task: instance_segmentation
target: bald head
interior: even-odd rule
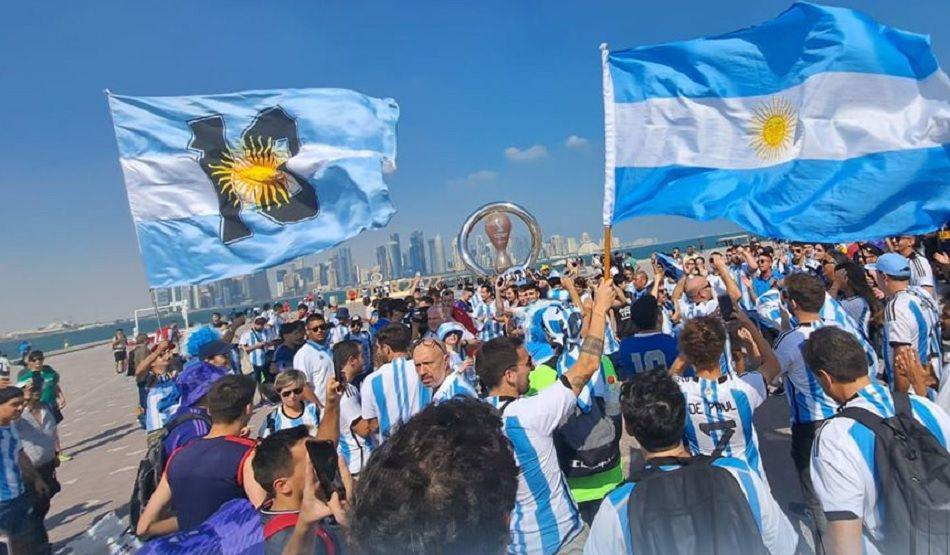
[[[691,301],[698,302],[712,299],[711,289],[710,285],[706,277],[700,276],[695,276],[688,278],[685,284],[684,291]]]
[[[447,352],[441,342],[433,339],[420,342],[411,352],[415,368],[423,385],[432,388],[437,388],[442,385],[451,370],[449,364]]]

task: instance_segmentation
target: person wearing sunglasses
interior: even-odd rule
[[[321,313],[314,313],[309,316],[305,322],[306,343],[295,353],[293,360],[293,368],[302,371],[306,377],[308,391],[305,392],[305,397],[312,402],[316,402],[322,407],[326,407],[326,384],[334,369],[332,356],[326,344],[327,334],[330,326]]]
[[[258,434],[260,438],[264,438],[277,431],[302,425],[307,426],[310,434],[315,435],[320,422],[320,411],[314,403],[306,401],[303,396],[307,383],[306,377],[301,371],[290,369],[282,372],[277,376],[274,384],[275,390],[280,395],[280,404],[266,416]]]

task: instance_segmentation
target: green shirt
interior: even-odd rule
[[[622,465],[618,462],[616,466],[602,472],[588,476],[572,478],[567,478],[569,488],[576,502],[580,503],[602,499],[623,481]],[[526,395],[531,397],[558,380],[557,370],[547,365],[542,364],[533,369],[529,375],[529,389]],[[606,355],[601,361],[608,380],[611,376],[615,379],[611,386],[619,387],[620,383],[612,363]]]
[[[51,407],[56,407],[58,385],[60,377],[58,373],[48,365],[44,365],[39,372],[43,379],[43,384],[40,397],[40,401],[47,404]],[[22,388],[31,382],[33,371],[29,369],[24,369],[18,373],[16,385]]]

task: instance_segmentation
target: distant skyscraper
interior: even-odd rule
[[[442,273],[446,272],[446,259],[444,243],[440,234],[436,234],[434,238],[428,240],[429,251],[429,259],[428,259],[430,271],[432,273]]]
[[[353,275],[353,266],[351,249],[348,247],[341,247],[338,249],[339,259],[339,276],[340,278],[339,285],[347,285],[357,281]]]
[[[271,299],[272,295],[268,283],[266,274],[263,270],[248,276],[249,283],[248,292],[249,298],[254,302],[265,302]]]
[[[392,278],[400,278],[404,276],[403,267],[403,258],[400,243],[399,233],[394,233],[390,235],[390,240],[387,245],[388,250],[391,263],[391,268]]]
[[[413,274],[418,273],[423,274],[427,273],[425,250],[425,241],[422,231],[415,231],[410,234],[409,260],[410,272]]]
[[[570,255],[576,256],[578,252],[579,246],[577,239],[573,237],[567,237],[566,241],[567,243],[567,250]]]
[[[377,264],[380,272],[384,280],[392,279],[393,275],[392,270],[392,261],[389,255],[388,249],[385,245],[381,245],[376,249]]]
[[[340,258],[338,253],[333,255],[329,258],[327,263],[328,269],[328,287],[333,288],[339,287],[341,285],[340,264]]]
[[[327,286],[329,282],[329,269],[327,263],[319,263],[316,267],[316,274],[317,272],[316,280],[318,285],[323,286]]]
[[[463,265],[460,254],[459,248],[458,237],[453,237],[450,244],[451,245],[452,267],[453,271],[461,271]]]

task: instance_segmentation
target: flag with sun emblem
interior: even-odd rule
[[[797,2],[774,20],[725,35],[611,52],[602,46],[606,155],[604,222],[606,226],[639,215],[672,214],[703,220],[727,218],[760,235],[810,241],[847,241],[902,234],[917,234],[937,229],[950,218],[950,82],[931,51],[928,37],[883,26],[860,12]]]
[[[384,169],[394,169],[398,107],[392,99],[378,99],[342,89],[290,89],[179,97],[133,97],[108,94],[130,206],[150,288],[200,283],[246,274],[331,247],[367,229],[385,226],[395,211],[382,175]]]

